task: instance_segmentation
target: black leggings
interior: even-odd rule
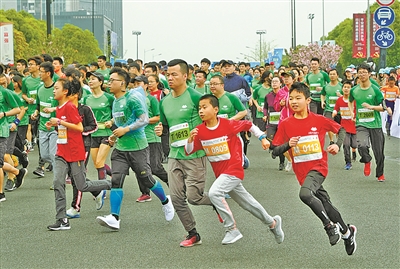
[[[322,184],[325,179],[323,175],[316,171],[310,171],[307,176],[300,190],[299,195],[300,199],[308,206],[309,206],[314,213],[323,223],[325,225],[329,224],[331,221],[335,223],[339,223],[342,235],[346,233],[348,229],[341,216],[339,212],[332,204],[329,196],[327,192],[323,187]]]

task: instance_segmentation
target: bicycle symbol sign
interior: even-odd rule
[[[395,40],[395,34],[391,28],[384,27],[377,30],[374,35],[374,40],[377,46],[381,48],[388,48],[393,45],[393,44]]]

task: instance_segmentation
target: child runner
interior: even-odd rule
[[[216,178],[209,191],[209,196],[211,201],[217,209],[224,222],[226,233],[224,238],[221,244],[231,244],[242,238],[242,235],[236,227],[236,223],[232,213],[225,199],[225,193],[229,193],[232,199],[268,226],[271,232],[275,235],[275,239],[277,243],[282,243],[284,239],[284,234],[281,228],[281,216],[271,217],[257,200],[250,194],[247,191],[241,183],[244,177],[242,143],[238,135],[241,131],[251,131],[261,142],[263,149],[268,149],[270,144],[266,139],[266,135],[256,126],[249,121],[238,121],[217,117],[219,110],[219,101],[214,95],[207,94],[200,97],[199,108],[199,114],[204,123],[192,130],[185,146],[185,151],[187,155],[191,154],[199,150],[204,150],[213,169]]]
[[[338,210],[332,205],[329,195],[322,185],[328,173],[327,154],[323,148],[326,134],[329,130],[339,135],[336,143],[328,146],[327,151],[333,155],[337,154],[345,136],[345,129],[332,120],[320,115],[309,112],[308,107],[311,101],[309,88],[304,83],[294,83],[289,90],[289,103],[295,115],[282,121],[272,143],[276,146],[273,154],[278,155],[288,150],[293,160],[293,170],[301,186],[299,195],[301,200],[312,209],[312,210],[322,222],[327,233],[332,246],[338,243],[342,237],[345,243],[345,248],[348,255],[352,255],[356,249],[356,244],[355,237],[357,230],[354,225],[346,225],[343,220]]]
[[[349,170],[352,168],[350,152],[350,147],[354,149],[357,148],[357,143],[355,123],[352,119],[352,114],[348,106],[348,100],[350,91],[352,87],[352,81],[347,80],[343,82],[342,93],[343,91],[343,96],[339,97],[339,98],[336,102],[332,115],[333,119],[340,111],[341,119],[340,125],[346,130],[346,135],[343,143],[343,147],[345,160],[345,170]]]
[[[54,187],[56,210],[56,222],[46,227],[50,230],[70,230],[70,225],[66,213],[65,181],[68,171],[72,175],[72,179],[75,183],[79,191],[100,191],[111,188],[111,182],[107,180],[97,181],[87,181],[84,162],[85,158],[85,150],[82,135],[83,128],[82,121],[76,106],[68,101],[68,96],[75,94],[79,91],[81,87],[79,81],[75,78],[71,81],[61,78],[55,83],[54,90],[54,99],[58,101],[58,106],[56,109],[56,117],[50,118],[46,125],[47,129],[57,126],[58,128],[57,150],[55,158],[54,175],[53,183]]]

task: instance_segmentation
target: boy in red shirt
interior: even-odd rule
[[[75,78],[71,81],[61,78],[55,83],[54,90],[54,99],[57,100],[59,105],[56,109],[56,118],[50,118],[45,127],[58,126],[58,131],[57,150],[55,158],[54,177],[53,181],[56,206],[56,222],[46,227],[50,230],[70,230],[70,225],[66,215],[65,180],[69,170],[77,189],[83,192],[89,191],[91,192],[111,189],[111,182],[107,180],[86,181],[85,166],[85,150],[82,135],[83,128],[82,121],[77,108],[74,104],[68,101],[68,96],[78,93],[81,87],[80,82]]]
[[[344,81],[342,86],[343,96],[339,97],[335,105],[334,109],[332,113],[332,117],[334,117],[340,112],[341,119],[340,123],[342,127],[346,130],[346,134],[343,142],[343,146],[345,161],[345,169],[349,170],[352,168],[350,152],[350,147],[356,150],[357,146],[356,130],[355,123],[352,118],[352,114],[348,105],[350,91],[352,87],[352,81]],[[353,114],[356,113],[354,109]]]
[[[208,194],[211,201],[222,218],[226,231],[222,244],[231,244],[242,238],[242,235],[236,227],[236,223],[228,204],[225,199],[225,193],[229,193],[232,199],[264,223],[269,226],[270,231],[275,235],[275,239],[278,244],[283,242],[284,238],[284,234],[281,228],[282,217],[278,216],[271,217],[257,200],[250,194],[247,191],[241,183],[244,177],[243,162],[243,154],[242,143],[238,134],[243,131],[250,131],[261,140],[263,149],[268,149],[270,144],[266,139],[266,135],[257,127],[249,121],[235,121],[217,117],[219,109],[219,101],[215,96],[207,94],[200,97],[199,108],[199,114],[203,122],[190,132],[190,136],[185,147],[186,154],[191,154],[199,150],[204,150],[213,169],[216,179],[210,189]]]
[[[328,146],[327,151],[333,155],[337,154],[345,136],[345,129],[331,119],[309,112],[308,107],[311,101],[309,88],[304,83],[294,83],[289,90],[289,103],[294,112],[294,115],[282,121],[272,143],[275,147],[273,151],[273,155],[279,155],[288,150],[293,162],[293,170],[301,186],[299,195],[301,200],[312,209],[312,210],[323,223],[331,245],[336,245],[342,237],[345,242],[345,248],[348,255],[352,255],[356,249],[356,244],[355,237],[357,230],[354,225],[346,225],[343,220],[338,210],[332,205],[329,195],[322,185],[328,173],[327,153],[323,148],[327,131],[338,133],[338,138],[336,143]]]

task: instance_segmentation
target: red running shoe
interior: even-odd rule
[[[371,170],[371,162],[367,162],[369,163],[365,163],[364,166],[364,175],[366,176],[370,176]]]

